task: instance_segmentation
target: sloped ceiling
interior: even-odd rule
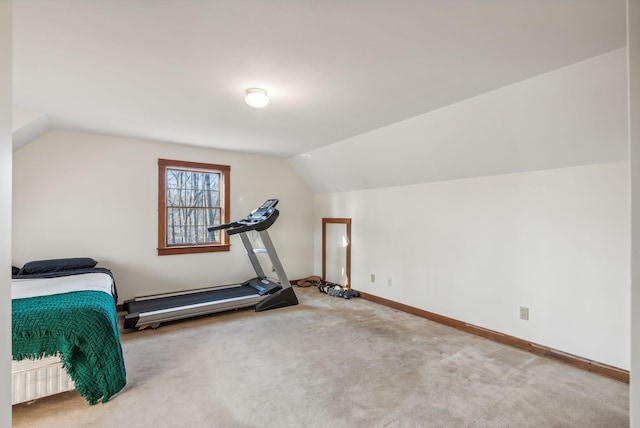
[[[627,50],[622,48],[611,52],[444,107],[440,109],[289,158],[290,162],[316,193],[357,190],[560,168],[608,162],[626,161],[628,157],[627,66]]]
[[[83,130],[287,157],[303,154],[464,100],[625,46],[625,0],[555,0],[305,1],[283,0],[268,1],[140,0],[14,0],[14,107],[46,117],[51,127]],[[265,88],[272,98],[269,107],[260,110],[247,107],[242,100],[245,88],[256,86]]]

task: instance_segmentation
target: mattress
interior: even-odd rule
[[[12,405],[76,389],[74,383],[63,367],[59,356],[49,356],[38,359],[24,359],[20,361],[12,360]],[[104,273],[85,273],[87,274],[60,277],[46,278],[12,279],[12,299],[23,299],[38,296],[43,296],[84,290],[101,291],[110,295],[113,294],[113,281],[111,276]]]
[[[46,357],[38,360],[32,360],[12,361],[12,405],[29,401],[55,394],[70,391],[74,389],[74,383],[63,368],[59,357]]]
[[[12,279],[12,299],[17,299],[65,293],[77,291],[85,291],[90,290],[97,291],[101,291],[111,295],[113,280],[109,275],[102,273],[84,273],[86,274],[47,278]]]

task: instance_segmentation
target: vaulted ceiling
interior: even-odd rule
[[[14,105],[23,117],[31,117],[37,125],[89,131],[289,157],[326,146],[612,50],[626,46],[625,0],[448,0],[348,1],[243,0],[217,1],[192,0],[14,0]],[[272,101],[265,109],[254,109],[244,104],[244,89],[257,86],[268,90]]]

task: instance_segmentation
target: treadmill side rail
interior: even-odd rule
[[[125,328],[134,328],[146,325],[155,324],[203,315],[226,311],[234,309],[239,309],[253,306],[263,300],[263,296],[256,294],[246,296],[215,301],[205,302],[197,304],[181,306],[154,311],[138,312],[125,315]]]

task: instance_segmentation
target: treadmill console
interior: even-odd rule
[[[278,199],[269,199],[258,208],[254,210],[246,217],[236,222],[209,227],[207,231],[212,232],[218,230],[226,229],[228,235],[245,232],[253,230],[260,231],[268,229],[276,220],[280,213],[275,208],[279,201]]]
[[[279,201],[278,199],[269,199],[258,208],[251,213],[247,218],[248,219],[259,219],[264,218],[265,214],[269,213],[269,209],[270,209],[276,206]]]

